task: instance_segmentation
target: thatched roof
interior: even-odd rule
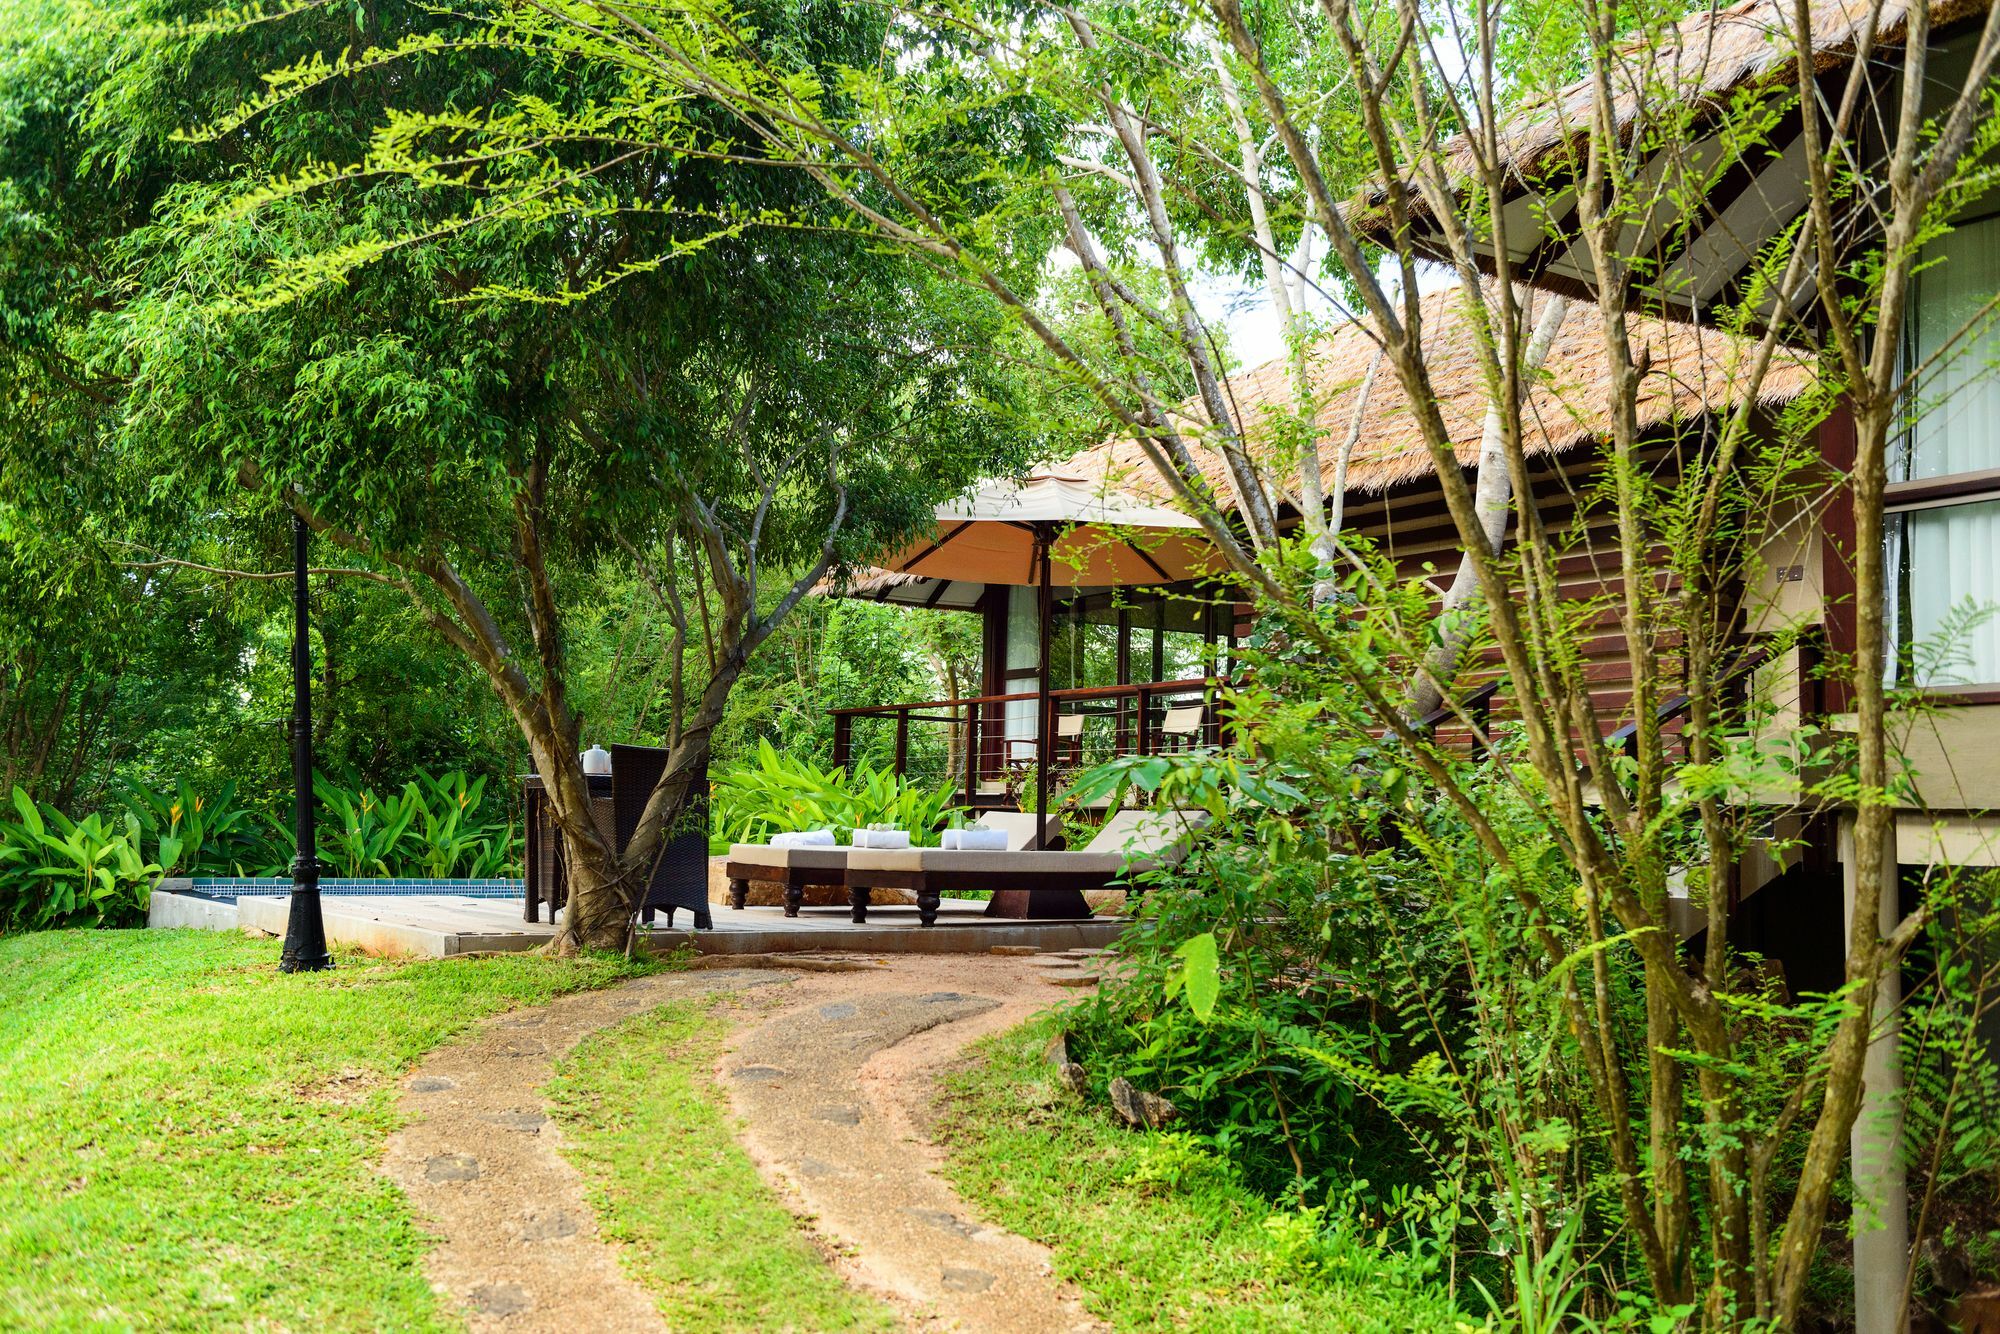
[[[1650,429],[1728,409],[1740,401],[1735,379],[1755,348],[1744,340],[1688,324],[1633,316],[1629,321],[1634,344],[1648,350],[1651,368],[1641,387],[1638,407],[1641,427]],[[1529,398],[1527,452],[1532,456],[1567,450],[1604,437],[1610,427],[1602,324],[1596,306],[1574,301]],[[1441,411],[1462,465],[1476,464],[1487,403],[1485,383],[1479,369],[1476,322],[1463,318],[1462,295],[1437,293],[1423,301],[1426,354]],[[1370,390],[1348,476],[1349,493],[1377,493],[1433,474],[1432,458],[1392,369],[1384,364]],[[1323,477],[1330,492],[1336,458],[1376,348],[1359,324],[1349,324],[1323,336],[1308,353]],[[1274,422],[1295,412],[1288,361],[1281,358],[1231,376],[1226,385],[1253,449],[1271,438]],[[1167,488],[1133,442],[1110,440],[1064,466],[1098,473],[1158,498]],[[1758,397],[1766,406],[1778,406],[1802,394],[1812,383],[1812,370],[1797,354],[1781,353],[1766,376]],[[1201,449],[1196,458],[1219,496],[1229,495],[1219,458]],[[1196,405],[1188,404],[1195,428],[1203,420]]]
[[[1616,118],[1621,134],[1628,135],[1646,110],[1687,105],[1721,109],[1736,93],[1765,84],[1789,88],[1795,77],[1796,18],[1793,0],[1745,0],[1722,8],[1699,10],[1653,38],[1636,38],[1626,44],[1613,68]],[[1589,128],[1594,102],[1593,85],[1586,79],[1515,109],[1499,142],[1507,166],[1516,176],[1533,176],[1558,150],[1583,138]],[[1822,73],[1850,63],[1871,10],[1868,0],[1812,0],[1809,19],[1815,70]],[[1882,0],[1877,46],[1898,47],[1906,34],[1909,0]],[[1988,0],[1943,0],[1930,8],[1933,29],[1988,10]],[[1448,150],[1460,167],[1471,168],[1470,148],[1460,139]]]

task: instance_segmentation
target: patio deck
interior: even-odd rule
[[[697,932],[686,928],[686,914],[678,915],[675,930],[657,923],[641,932],[644,945],[664,952],[688,943],[702,954],[761,954],[826,950],[853,953],[983,953],[1002,945],[1053,950],[1102,947],[1115,939],[1127,923],[1122,919],[1027,921],[986,918],[984,902],[945,899],[936,926],[922,928],[915,907],[876,906],[865,925],[852,924],[846,906],[802,909],[799,918],[787,919],[779,907],[713,908],[714,929]],[[329,943],[353,945],[375,953],[413,957],[444,957],[482,951],[520,951],[540,946],[555,933],[553,924],[524,922],[520,900],[447,894],[353,895],[322,893],[322,912]],[[244,895],[231,904],[181,888],[164,886],[153,894],[150,926],[256,930],[282,937],[288,906],[284,896]]]

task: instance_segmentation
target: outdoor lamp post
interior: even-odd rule
[[[292,884],[287,929],[279,967],[284,973],[325,970],[332,966],[326,942],[318,887],[320,864],[317,858],[314,819],[312,733],[311,729],[308,561],[309,531],[303,519],[295,514],[292,521],[294,562],[293,709],[290,728],[294,783],[294,816],[297,851],[291,865]]]

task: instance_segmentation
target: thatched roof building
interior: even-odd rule
[[[1738,378],[1754,346],[1730,335],[1672,321],[1634,317],[1630,323],[1635,344],[1645,347],[1651,363],[1638,401],[1641,428],[1651,430],[1730,409],[1739,402]],[[1574,302],[1528,398],[1526,451],[1532,456],[1555,455],[1604,437],[1609,428],[1608,375],[1600,315],[1594,305]],[[1477,321],[1465,318],[1462,295],[1452,292],[1430,295],[1423,303],[1426,354],[1440,407],[1462,465],[1476,465],[1488,395],[1479,366]],[[1351,494],[1374,494],[1433,475],[1432,461],[1417,419],[1392,371],[1384,365],[1369,388],[1357,446],[1350,461],[1346,487]],[[1323,482],[1331,490],[1338,454],[1376,350],[1363,327],[1350,323],[1323,336],[1308,353]],[[1296,412],[1288,360],[1281,358],[1230,376],[1225,386],[1253,451],[1267,448],[1279,421]],[[1163,499],[1169,492],[1135,443],[1112,439],[1065,465]],[[1758,393],[1764,407],[1777,407],[1797,397],[1812,384],[1812,368],[1795,354],[1780,354]],[[1219,497],[1229,496],[1221,462],[1210,450],[1196,449],[1198,463]],[[1187,403],[1191,431],[1200,430],[1199,405]]]

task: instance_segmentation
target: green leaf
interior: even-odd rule
[[[1182,974],[1183,988],[1191,1010],[1200,1021],[1207,1022],[1213,1017],[1221,992],[1218,950],[1214,932],[1206,932],[1186,940],[1175,952],[1182,960]]]

